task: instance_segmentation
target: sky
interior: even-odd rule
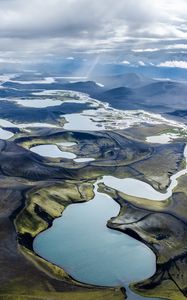
[[[187,0],[97,0],[93,1],[89,0],[34,0],[30,1],[22,0],[0,0],[0,64],[19,64],[23,63],[27,64],[60,58],[66,60],[82,59],[83,61],[91,60],[120,63],[128,65],[134,64],[145,65],[150,64],[162,67],[166,66],[173,67],[187,68]]]

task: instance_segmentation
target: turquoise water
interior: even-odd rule
[[[54,221],[52,227],[38,235],[34,241],[34,249],[39,255],[61,267],[76,280],[86,283],[103,286],[128,286],[130,282],[146,279],[154,274],[156,265],[156,259],[154,254],[147,246],[123,233],[112,230],[106,227],[107,222],[111,217],[115,216],[119,213],[120,207],[112,198],[105,194],[97,192],[95,187],[95,195],[94,199],[86,203],[77,204],[73,204],[67,207],[62,216]],[[128,299],[145,299],[129,291],[129,295]]]

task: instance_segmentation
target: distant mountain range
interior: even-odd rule
[[[97,98],[108,102],[114,107],[121,109],[145,109],[149,111],[152,111],[160,113],[165,113],[173,111],[175,109],[182,109],[187,110],[187,85],[179,83],[168,81],[162,81],[160,82],[155,82],[135,89],[123,87],[112,89],[104,92],[99,95],[96,95]]]
[[[110,89],[120,87],[137,88],[145,85],[151,83],[153,83],[155,80],[152,79],[142,75],[134,73],[128,73],[124,74],[114,75],[106,76],[95,76],[91,77],[91,79],[104,85],[105,88]]]
[[[42,83],[26,83],[22,84],[18,82],[8,81],[2,85],[5,88],[0,90],[0,97],[15,96],[24,96],[24,90],[25,92],[25,97],[30,92],[28,91],[44,89],[51,90],[55,89],[64,90],[70,90],[77,91],[89,94],[91,97],[110,103],[110,105],[116,108],[125,110],[132,109],[142,109],[157,113],[168,114],[179,118],[187,115],[187,83],[168,80],[159,80],[151,79],[143,75],[132,73],[129,74],[95,77],[95,82],[91,80],[87,81],[72,82],[68,82],[68,79],[57,79],[57,82],[46,84]]]
[[[176,110],[187,110],[187,84],[168,80],[162,81],[158,81],[149,79],[142,77],[137,76],[130,74],[129,78],[133,78],[136,82],[133,88],[133,82],[130,87],[125,85],[125,80],[126,76],[121,77],[122,82],[118,83],[124,85],[109,89],[109,84],[106,77],[104,87],[100,87],[99,85],[92,81],[71,83],[66,84],[62,84],[61,88],[66,90],[72,90],[87,93],[92,97],[110,103],[114,107],[120,109],[147,109],[145,110],[161,113],[170,113]],[[117,85],[117,76],[116,80],[114,85]],[[100,82],[104,85],[104,80]],[[112,79],[110,77],[109,81]]]

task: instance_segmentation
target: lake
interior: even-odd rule
[[[96,183],[95,190],[95,196],[93,200],[85,203],[69,205],[65,210],[62,216],[54,221],[52,227],[38,235],[34,241],[34,251],[44,258],[52,262],[61,267],[76,280],[86,283],[103,286],[124,286],[128,287],[129,283],[145,279],[149,277],[155,273],[156,263],[156,258],[154,253],[144,244],[123,233],[110,229],[106,225],[108,220],[113,217],[119,214],[120,206],[111,197],[103,193],[98,192]],[[145,299],[137,295],[129,291],[129,299]]]

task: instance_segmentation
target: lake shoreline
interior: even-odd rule
[[[58,266],[43,258],[35,252],[33,248],[33,243],[36,236],[26,235],[22,235],[18,233],[18,243],[20,250],[29,260],[33,261],[35,265],[49,276],[56,279],[64,281],[68,284],[89,289],[103,290],[116,291],[118,294],[118,291],[124,296],[126,297],[125,288],[121,286],[122,287],[116,287],[100,286],[91,284],[87,284],[83,282],[79,281],[75,279],[70,275],[64,272],[63,268],[59,267]],[[18,232],[17,225],[17,219],[21,213],[27,205],[29,194],[32,193],[32,189],[28,189],[24,196],[24,199],[20,207],[13,213],[11,217],[14,221],[15,226]],[[52,218],[46,219],[46,214],[44,211],[45,219],[47,223],[47,227],[40,231],[42,232],[52,227],[54,219],[58,219],[56,217]],[[90,200],[84,200],[83,201],[79,201],[76,203],[85,203]],[[36,188],[33,188],[33,192],[37,190]],[[60,272],[62,274],[59,276]],[[60,218],[61,216],[57,217]]]

